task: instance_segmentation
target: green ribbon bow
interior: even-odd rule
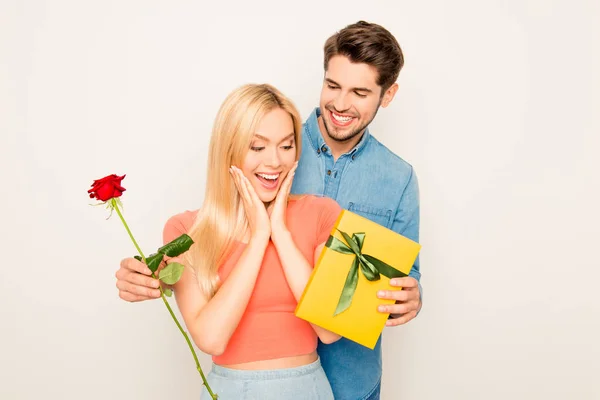
[[[372,256],[362,253],[362,249],[366,233],[353,233],[351,237],[346,233],[337,229],[344,238],[346,243],[330,235],[325,246],[337,252],[344,254],[354,254],[355,256],[351,267],[348,273],[334,316],[339,314],[349,308],[358,282],[358,271],[359,267],[366,279],[370,281],[375,281],[380,279],[380,274],[389,278],[404,277],[408,275]]]

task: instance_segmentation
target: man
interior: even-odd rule
[[[319,105],[311,114],[303,126],[303,143],[301,156],[293,184],[292,193],[321,194],[335,199],[342,207],[380,224],[416,241],[419,235],[419,203],[417,178],[412,167],[371,136],[368,127],[380,107],[387,107],[393,99],[398,89],[396,81],[403,64],[403,53],[392,33],[378,25],[360,21],[346,27],[328,39],[324,47],[324,61],[325,75]],[[343,338],[333,344],[325,345],[319,344],[318,353],[337,400],[379,400],[382,370],[381,351],[381,337],[374,351]],[[409,276],[392,280],[390,284],[403,289],[385,291],[377,294],[381,298],[397,300],[395,305],[380,305],[379,311],[392,314],[386,326],[401,325],[413,319],[421,308],[420,270],[418,257]],[[120,298],[129,301],[139,301],[159,297],[158,282],[146,276],[151,271],[142,269],[143,265],[124,260],[116,275]]]

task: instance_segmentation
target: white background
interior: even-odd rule
[[[0,279],[0,399],[198,399],[200,382],[189,350],[161,301],[131,304],[118,299],[114,275],[120,259],[136,253],[118,218],[90,205],[86,192],[93,179],[112,173],[125,174],[125,216],[139,242],[148,253],[160,245],[163,224],[171,214],[199,207],[203,198],[207,145],[213,119],[222,100],[234,88],[249,81],[273,83],[296,102],[304,119],[317,104],[323,75],[322,46],[329,34],[360,19],[381,23],[398,38],[407,61],[399,79],[400,91],[389,108],[380,110],[371,133],[415,167],[420,181],[422,209],[422,267],[425,304],[421,315],[407,326],[384,330],[383,399],[599,399],[600,346],[599,251],[600,160],[600,4],[597,0],[455,1],[269,2],[132,1],[0,0],[0,141],[2,273]],[[210,359],[203,355],[202,364],[208,369]]]

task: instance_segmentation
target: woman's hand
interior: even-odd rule
[[[298,162],[296,162],[292,168],[291,168],[283,182],[277,195],[275,200],[270,204],[270,215],[271,235],[273,240],[275,240],[273,237],[289,232],[286,225],[286,213],[288,196],[289,196]]]
[[[253,187],[240,169],[232,165],[230,172],[233,178],[234,182],[243,202],[244,207],[252,236],[265,236],[269,238],[271,234],[271,226],[268,214],[264,205],[256,193]]]

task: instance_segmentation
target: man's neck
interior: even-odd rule
[[[318,116],[318,124],[320,132],[327,146],[328,146],[335,161],[342,155],[349,152],[351,150],[357,145],[362,138],[366,130],[366,128],[359,134],[346,141],[337,141],[332,139],[327,133],[322,116]]]

